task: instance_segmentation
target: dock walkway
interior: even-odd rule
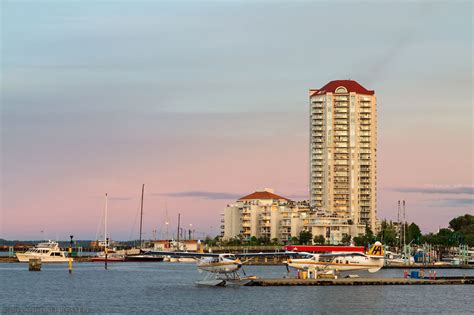
[[[301,279],[291,278],[269,279],[262,278],[260,279],[255,279],[248,283],[247,286],[325,286],[342,285],[346,286],[369,285],[457,285],[474,284],[474,277],[444,277],[436,280],[428,279],[417,279],[395,278],[353,278],[331,279]]]

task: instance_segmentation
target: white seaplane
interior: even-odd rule
[[[215,253],[203,253],[181,252],[175,252],[152,251],[144,253],[151,255],[164,255],[172,257],[191,257],[196,260],[198,271],[207,273],[204,279],[196,282],[199,285],[213,286],[240,285],[245,285],[256,277],[248,277],[242,267],[244,263],[245,263],[256,257],[273,257],[277,256],[290,257],[301,255],[299,253],[291,252],[277,252],[255,253],[241,253],[237,254],[227,253],[223,253],[219,254]],[[242,270],[244,277],[241,277],[237,271]],[[242,262],[242,257],[246,260]]]
[[[379,271],[384,265],[384,247],[380,242],[376,242],[369,250],[368,254],[364,254],[359,252],[335,253],[327,254],[322,254],[300,253],[300,255],[304,255],[307,257],[294,259],[288,259],[286,263],[287,269],[290,267],[302,270],[309,270],[313,269],[317,272],[337,273],[343,271],[359,271],[366,270],[371,273]]]

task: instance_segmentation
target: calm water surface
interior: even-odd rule
[[[452,286],[376,286],[278,287],[230,287],[220,288],[198,287],[193,283],[203,277],[197,272],[194,264],[152,263],[123,263],[109,264],[109,270],[105,271],[102,264],[92,263],[75,263],[72,276],[68,274],[67,265],[43,265],[42,272],[28,272],[28,264],[0,264],[0,313],[8,314],[21,313],[73,313],[128,314],[132,313],[151,314],[165,313],[170,314],[204,314],[215,313],[238,314],[332,314],[428,313],[474,314],[474,285]],[[283,266],[248,266],[244,268],[248,274],[264,277],[281,277],[287,272]],[[438,270],[439,275],[467,275],[474,276],[474,270]],[[374,276],[395,277],[402,277],[403,270],[382,270]]]

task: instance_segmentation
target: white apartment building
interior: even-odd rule
[[[263,237],[284,241],[294,236],[298,236],[303,226],[309,222],[309,204],[306,202],[295,202],[281,196],[274,194],[273,190],[267,188],[255,192],[241,198],[234,203],[226,206],[223,216],[223,238],[228,239],[240,236],[247,239],[253,236],[258,238]]]
[[[330,82],[321,88],[310,90],[310,203],[315,209],[330,213],[339,217],[350,217],[355,226],[368,224],[374,233],[377,227],[376,210],[377,193],[376,195],[377,123],[376,100],[374,91],[366,89],[354,80],[337,80]],[[358,234],[358,227],[350,233],[354,236]]]
[[[365,226],[352,224],[350,215],[344,216],[321,211],[316,212],[310,209],[308,201],[293,201],[275,194],[272,189],[264,189],[243,197],[232,204],[227,205],[224,210],[222,222],[222,235],[224,239],[229,239],[237,237],[248,239],[253,236],[258,238],[263,237],[270,239],[277,239],[281,242],[286,242],[292,237],[299,237],[299,233],[304,230],[310,231],[313,236],[319,235],[323,235],[328,243],[335,244],[340,243],[345,233],[354,236],[359,234],[363,234]]]

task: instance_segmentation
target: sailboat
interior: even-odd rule
[[[164,257],[160,255],[154,255],[146,254],[147,251],[142,250],[142,238],[143,208],[144,192],[145,184],[143,184],[142,187],[141,201],[140,214],[140,218],[139,245],[139,249],[140,253],[138,254],[128,255],[124,256],[126,261],[145,262],[159,262],[163,261]]]
[[[94,262],[121,262],[125,260],[125,259],[124,255],[120,254],[109,248],[110,244],[110,242],[107,236],[107,192],[105,195],[104,218],[104,241],[99,243],[104,247],[104,251],[97,254],[97,256],[90,258]]]

